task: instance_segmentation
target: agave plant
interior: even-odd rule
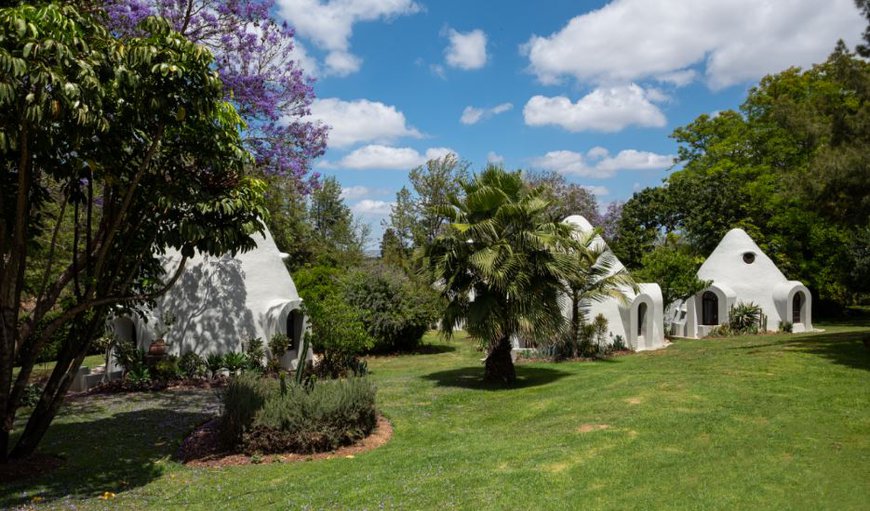
[[[224,367],[232,373],[235,373],[246,367],[248,362],[248,357],[242,352],[231,352],[224,355]]]

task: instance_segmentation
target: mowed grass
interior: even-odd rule
[[[467,339],[446,343],[430,335],[431,354],[373,358],[367,363],[379,388],[379,408],[393,423],[395,434],[385,446],[353,457],[295,463],[270,463],[218,469],[191,469],[172,461],[170,457],[184,433],[213,412],[214,395],[202,392],[99,397],[73,401],[51,429],[42,449],[67,456],[66,466],[37,480],[0,485],[0,506],[30,505],[37,496],[36,508],[128,509],[867,509],[870,502],[870,352],[861,341],[870,336],[867,325],[824,326],[825,333],[760,336],[712,340],[679,340],[667,349],[597,362],[521,364],[518,368],[519,384],[507,389],[481,384],[481,355]],[[111,501],[97,498],[104,490],[118,493]]]

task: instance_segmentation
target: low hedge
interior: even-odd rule
[[[221,419],[221,436],[226,446],[248,453],[267,453],[286,452],[309,453],[328,451],[353,443],[367,436],[376,425],[375,386],[365,378],[317,381],[307,385],[246,373],[233,379],[223,393],[223,413]]]

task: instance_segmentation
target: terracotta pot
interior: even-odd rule
[[[155,357],[163,357],[166,353],[166,342],[162,339],[158,339],[149,344],[148,354]]]

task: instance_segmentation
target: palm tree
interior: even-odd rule
[[[626,304],[628,290],[638,293],[638,287],[631,275],[615,256],[595,230],[578,228],[573,224],[575,228],[574,236],[579,245],[574,252],[576,270],[569,275],[567,284],[570,303],[570,338],[575,349],[578,345],[581,326],[586,322],[583,307],[591,302],[603,301],[611,298]]]
[[[566,324],[559,304],[569,289],[566,285],[579,279],[574,251],[581,249],[572,226],[553,219],[547,214],[550,204],[542,195],[543,189],[524,186],[520,172],[507,172],[500,168],[490,166],[470,181],[461,183],[463,198],[453,196],[443,212],[451,225],[424,250],[424,267],[428,269],[447,301],[442,320],[442,329],[449,337],[457,325],[463,324],[466,331],[483,342],[486,348],[485,380],[511,382],[517,377],[510,354],[512,337],[520,335],[535,339],[552,339],[558,337]]]

